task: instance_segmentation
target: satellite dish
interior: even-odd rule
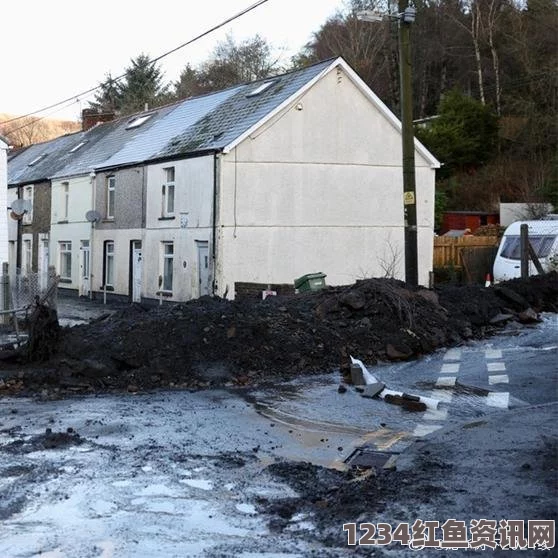
[[[100,213],[98,211],[94,210],[90,210],[86,212],[85,217],[87,221],[94,223],[100,221],[101,217]]]
[[[11,204],[11,210],[16,216],[21,217],[25,213],[31,211],[32,205],[30,200],[22,199],[15,199]]]

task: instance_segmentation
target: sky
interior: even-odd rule
[[[98,0],[86,3],[73,0],[14,0],[2,5],[3,80],[0,89],[0,113],[19,115],[28,114],[97,86],[109,72],[114,77],[122,74],[132,58],[144,53],[154,58],[182,44],[254,4],[257,0],[212,0],[208,2],[197,0],[156,0],[151,2],[124,0]],[[344,0],[269,0],[220,29],[164,58],[160,63],[166,81],[175,81],[186,64],[196,65],[209,57],[216,44],[230,33],[236,42],[259,34],[281,53],[284,63],[307,43],[328,17],[344,7]],[[92,98],[91,94],[48,111],[42,112],[37,116],[76,120]]]

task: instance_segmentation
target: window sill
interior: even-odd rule
[[[60,278],[59,281],[61,283],[69,284],[72,283],[72,280],[67,278]]]
[[[107,217],[102,220],[103,223],[111,222],[114,222],[114,217]]]
[[[112,286],[107,285],[106,288],[103,284],[100,288],[101,291],[105,291],[106,290],[108,292],[114,291],[114,287]]]
[[[163,217],[159,217],[158,220],[161,221],[175,220],[176,217],[174,216],[161,216]]]
[[[66,219],[62,220],[57,221],[57,224],[67,224],[68,222],[68,220]]]
[[[169,298],[173,296],[173,295],[172,291],[156,291],[156,295]]]

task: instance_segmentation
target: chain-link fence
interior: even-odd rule
[[[45,304],[54,309],[57,307],[57,297],[59,278],[56,273],[54,267],[49,267],[48,272],[31,272],[23,273],[18,269],[14,275],[9,274],[5,268],[0,276],[0,323],[8,327],[12,326],[17,330],[17,318],[24,316],[37,302]]]

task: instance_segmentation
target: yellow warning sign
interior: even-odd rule
[[[404,191],[404,205],[411,205],[415,203],[415,196],[414,192],[410,191],[406,191],[405,193]]]

